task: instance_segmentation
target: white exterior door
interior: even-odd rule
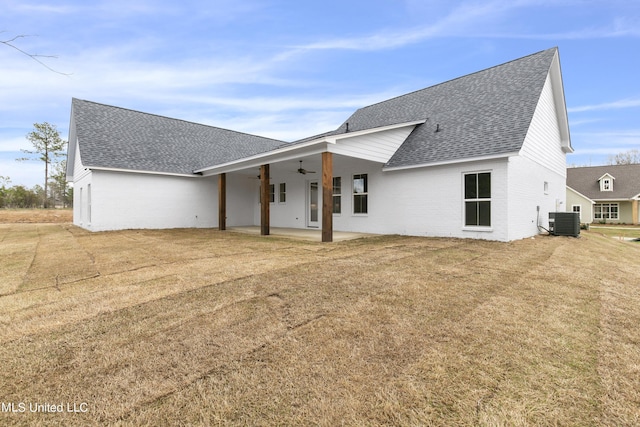
[[[307,190],[307,226],[314,228],[319,228],[320,224],[319,219],[320,219],[319,202],[320,199],[319,194],[319,184],[317,180],[312,181],[308,181]]]

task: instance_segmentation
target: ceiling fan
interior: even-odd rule
[[[304,175],[308,173],[317,173],[314,171],[307,170],[302,167],[302,160],[300,160],[300,166],[297,170],[297,172]]]

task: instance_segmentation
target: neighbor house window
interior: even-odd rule
[[[341,177],[333,177],[333,214],[341,214]]]
[[[599,204],[595,204],[594,209],[594,218],[600,220],[608,220],[606,219],[615,220],[619,220],[619,203],[601,203]]]
[[[578,213],[580,218],[581,216],[581,205],[572,205],[572,212]]]
[[[612,191],[611,181],[612,180],[608,178],[604,178],[602,184],[602,191]]]
[[[286,203],[286,183],[280,183],[279,186],[279,203]]]
[[[464,198],[465,226],[491,226],[491,172],[484,172],[482,173],[470,173],[464,175]]]
[[[368,178],[367,174],[359,174],[353,176],[353,214],[368,214]]]

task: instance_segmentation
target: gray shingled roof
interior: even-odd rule
[[[557,53],[557,48],[551,48],[513,61],[359,109],[336,130],[295,142],[300,143],[321,137],[346,133],[347,123],[351,132],[416,121],[427,120],[424,124],[418,125],[387,163],[385,167],[401,167],[453,161],[478,157],[503,155],[520,151],[552,63]],[[233,131],[81,100],[73,99],[72,105],[83,164],[87,166],[176,173],[186,173],[269,151],[290,144],[284,142]]]
[[[334,134],[344,133],[348,122],[350,132],[395,124],[427,119],[426,123],[418,126],[387,163],[386,167],[398,167],[451,161],[476,157],[497,155],[520,151],[553,60],[557,52],[557,47],[424,89],[359,109],[336,130]],[[438,124],[441,130],[435,133]]]
[[[567,168],[567,185],[576,191],[593,200],[616,199],[629,199],[640,194],[640,164],[634,164],[630,165],[615,165],[588,167]],[[598,180],[607,173],[614,177],[613,187],[613,191],[600,191],[600,185]]]
[[[285,142],[219,128],[101,104],[78,99],[72,99],[72,109],[76,126],[76,133],[79,143],[81,160],[85,166],[184,174],[190,174],[197,169],[234,160],[272,150]]]

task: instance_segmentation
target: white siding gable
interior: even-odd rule
[[[89,170],[85,170],[81,159],[79,143],[76,141],[75,151],[73,171],[73,181],[76,182],[80,181],[85,175],[89,173]]]
[[[329,145],[328,150],[333,153],[381,163],[386,163],[393,155],[413,130],[415,126],[404,127],[351,137],[342,138],[337,141],[335,145]]]
[[[566,156],[562,148],[562,142],[560,129],[558,115],[563,113],[557,111],[554,95],[555,88],[549,75],[548,75],[531,123],[520,152],[522,156],[548,168],[562,176],[566,176]]]

